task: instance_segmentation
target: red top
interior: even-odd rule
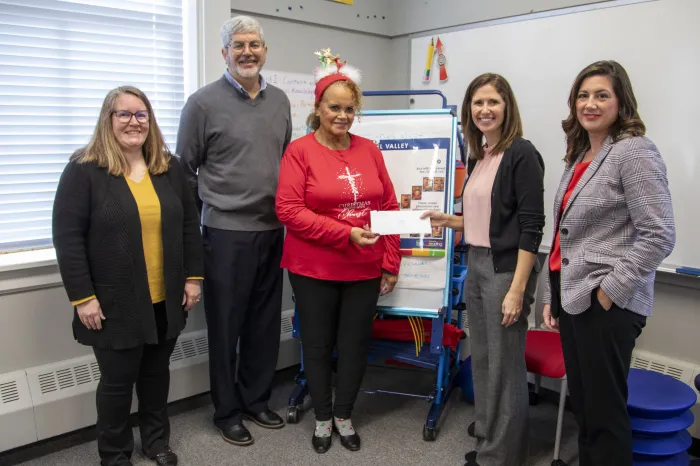
[[[557,220],[557,225],[579,180],[580,180],[590,164],[590,161],[577,164],[574,168],[574,173],[562,201],[558,219]],[[561,272],[561,260],[560,237],[560,229],[557,227],[552,249],[550,253],[549,262],[549,267],[551,271],[557,272]]]
[[[383,270],[398,275],[400,263],[399,235],[382,236],[373,246],[360,247],[350,240],[350,228],[370,225],[370,210],[399,210],[396,195],[381,153],[377,146],[368,139],[352,135],[349,148],[345,150],[332,150],[319,143],[312,133],[292,142],[282,157],[276,201],[277,217],[287,229],[281,266],[293,273],[319,279],[339,281],[365,280],[379,277]]]

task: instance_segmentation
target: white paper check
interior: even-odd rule
[[[371,228],[372,232],[382,235],[413,234],[431,234],[431,224],[429,218],[423,219],[419,219],[423,211],[370,211]]]

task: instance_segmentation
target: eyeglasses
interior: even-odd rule
[[[121,123],[129,123],[134,115],[138,123],[145,123],[149,121],[149,115],[148,111],[142,110],[133,113],[125,110],[118,111],[113,111],[112,114],[116,116],[117,120]]]
[[[246,43],[244,42],[236,41],[226,47],[232,48],[235,52],[239,52],[243,51],[246,45],[248,46],[250,50],[256,52],[260,50],[264,47],[264,43],[261,41],[254,41]]]

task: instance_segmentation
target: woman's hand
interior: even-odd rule
[[[186,280],[182,304],[184,307],[184,311],[187,312],[193,308],[201,299],[201,289],[200,284],[198,280]]]
[[[551,304],[545,304],[543,310],[543,317],[545,325],[549,330],[555,331],[559,332],[559,326],[558,319],[553,317],[551,313]]]
[[[379,236],[371,232],[371,231],[368,225],[365,225],[364,228],[352,227],[351,231],[350,236],[351,241],[361,247],[373,245],[379,240]]]
[[[451,216],[445,213],[437,211],[426,211],[421,214],[421,219],[430,218],[432,228],[433,227],[445,227],[449,226]]]
[[[392,292],[395,286],[398,281],[398,277],[395,275],[383,271],[380,286],[380,296],[383,296],[387,294]]]
[[[613,303],[612,299],[604,292],[602,288],[598,287],[596,295],[598,301],[602,307],[605,311],[609,311],[612,307]]]
[[[524,296],[524,294],[517,291],[509,290],[504,299],[502,306],[502,310],[503,316],[502,325],[508,327],[517,322],[522,311],[522,307]]]
[[[102,312],[99,302],[96,298],[94,298],[86,302],[79,304],[76,306],[79,319],[88,329],[101,331],[102,327],[101,321],[106,319]]]

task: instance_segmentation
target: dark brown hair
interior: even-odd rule
[[[645,126],[637,111],[637,103],[629,77],[625,69],[618,62],[606,60],[596,62],[583,69],[576,78],[571,88],[568,102],[570,111],[568,118],[562,121],[562,127],[566,135],[567,151],[564,160],[569,164],[574,163],[580,155],[590,148],[590,142],[588,134],[578,120],[576,106],[579,90],[584,80],[592,76],[607,76],[611,80],[614,93],[618,100],[618,117],[610,129],[610,135],[615,142],[628,137],[641,136],[645,134]]]
[[[356,107],[355,108],[356,115],[358,115],[362,106],[363,101],[362,96],[362,91],[354,81],[342,80],[341,81],[337,81],[329,86],[326,90],[331,87],[340,84],[350,90],[353,95]],[[308,115],[306,123],[309,128],[314,131],[318,130],[320,126],[320,118],[316,113],[322,97],[319,103],[315,105],[314,110]]]
[[[109,91],[105,98],[91,139],[85,147],[78,150],[71,156],[71,160],[81,163],[96,162],[99,167],[107,168],[109,174],[117,176],[129,174],[129,166],[121,148],[115,137],[113,129],[112,115],[116,101],[121,95],[128,94],[140,99],[146,107],[149,117],[149,125],[148,134],[142,147],[143,156],[150,174],[157,175],[168,171],[171,154],[167,147],[162,133],[157,124],[151,103],[145,94],[138,88],[131,86],[121,86]]]
[[[492,154],[502,153],[511,146],[515,139],[523,135],[522,124],[516,99],[511,87],[506,79],[500,75],[492,73],[485,73],[474,79],[468,87],[463,100],[461,116],[464,136],[472,158],[479,160],[484,157],[483,144],[483,134],[473,122],[471,104],[474,94],[482,87],[489,84],[493,86],[504,101],[505,108],[501,139],[491,151]]]

